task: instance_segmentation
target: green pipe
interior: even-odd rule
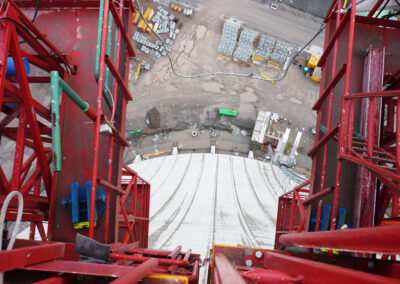
[[[98,29],[97,42],[96,49],[95,68],[95,79],[97,83],[98,81],[99,74],[100,58],[101,43],[102,29],[103,22],[104,6],[104,0],[100,0],[99,14]]]
[[[82,112],[86,112],[89,108],[89,104],[85,101],[81,99],[79,95],[67,84],[60,78],[59,79],[59,84],[63,91],[79,108]],[[54,72],[58,72],[56,71],[51,71]]]
[[[359,138],[361,139],[365,139],[365,137],[359,133],[357,131],[353,130],[353,137]],[[320,129],[325,135],[326,133],[326,127],[324,125],[320,125]]]
[[[116,59],[117,50],[118,34],[118,28],[116,24],[115,29],[117,30],[115,30],[114,47],[114,64],[116,67],[117,57]],[[115,80],[114,76],[112,76],[112,92],[114,92],[114,86]],[[114,97],[114,93],[112,93],[113,98]]]
[[[59,83],[59,75],[57,71],[51,71],[51,107],[52,129],[52,142],[53,164],[53,171],[61,171],[61,145],[60,124],[60,102],[59,98],[61,94],[61,91]]]
[[[95,79],[97,83],[99,78],[100,58],[101,44],[102,28],[104,19],[103,14],[104,16],[104,1],[102,0],[100,1],[99,14],[98,30],[96,50],[95,67]],[[107,39],[106,54],[110,54],[111,49],[112,37],[112,24],[113,20],[111,12],[109,12],[108,33]],[[112,107],[112,101],[107,94],[108,92],[107,88],[103,88],[103,95],[107,104],[111,110]],[[105,65],[105,73],[103,86],[108,86],[109,78],[109,70]],[[111,96],[113,94],[108,94]]]
[[[111,12],[109,12],[109,16],[108,29],[107,37],[106,54],[110,56],[111,56],[111,52],[112,36],[112,22],[113,20]],[[108,67],[106,65],[105,68],[105,78],[104,83],[108,88],[109,84],[109,75],[110,71]],[[105,93],[109,92],[107,88],[104,88]]]

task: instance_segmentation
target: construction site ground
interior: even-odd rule
[[[167,150],[176,145],[183,151],[206,151],[214,141],[218,151],[231,151],[247,156],[250,137],[235,133],[235,127],[247,131],[252,130],[258,110],[275,112],[289,121],[292,127],[307,132],[310,127],[314,127],[316,115],[310,108],[318,95],[319,84],[305,78],[298,66],[291,67],[285,79],[274,84],[253,79],[228,76],[210,76],[192,79],[180,78],[173,73],[167,57],[157,59],[153,56],[151,69],[141,74],[137,82],[128,86],[136,98],[128,106],[128,131],[150,128],[146,124],[146,112],[154,107],[160,112],[160,127],[171,129],[160,134],[141,136],[131,136],[133,144],[126,154],[126,160],[133,160],[135,153],[146,154]],[[221,38],[223,22],[228,18],[233,18],[248,27],[300,46],[313,36],[319,28],[321,20],[282,5],[276,10],[271,9],[269,5],[247,0],[229,0],[207,1],[185,1],[187,7],[195,7],[195,13],[189,18],[174,12],[183,24],[170,53],[176,72],[180,74],[195,74],[214,71],[222,71],[251,74],[260,68],[240,66],[232,61],[226,63],[218,59],[218,46]],[[217,110],[220,107],[238,110],[238,116],[234,118],[219,117]],[[312,138],[304,135],[300,147],[304,152],[313,145]],[[313,44],[323,47],[323,33],[316,38]],[[310,161],[305,157],[299,157],[306,169],[310,167]],[[280,76],[281,72],[269,70],[270,77]],[[210,135],[211,129],[217,129],[219,134],[215,138]],[[141,1],[143,7],[156,4],[149,1]],[[199,135],[194,138],[191,134],[193,129],[200,130]],[[138,57],[142,56],[151,57],[138,51]],[[232,124],[234,129],[229,129]]]

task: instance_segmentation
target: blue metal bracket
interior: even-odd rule
[[[75,229],[87,228],[89,225],[91,186],[91,182],[87,181],[84,185],[81,186],[77,183],[72,183],[71,188],[71,193],[66,197],[62,201],[63,206],[66,207],[72,216],[72,221]],[[97,225],[98,217],[99,219],[104,212],[106,207],[106,192],[98,186],[96,192],[95,213],[94,211],[95,226]]]

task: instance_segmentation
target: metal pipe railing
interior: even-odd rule
[[[51,108],[52,130],[52,138],[53,160],[53,171],[61,171],[61,144],[60,123],[60,103],[59,96],[61,95],[61,91],[59,81],[59,76],[57,71],[51,71]]]
[[[79,108],[83,112],[92,120],[96,120],[96,115],[87,102],[82,99],[59,75],[59,71],[51,71],[51,107],[52,129],[52,139],[53,161],[53,167],[54,171],[61,171],[61,144],[60,121],[60,95],[64,92]]]
[[[279,242],[286,245],[319,249],[321,248],[334,249],[344,251],[374,253],[400,253],[400,242],[398,242],[398,237],[400,233],[400,225],[386,225],[388,226],[370,227],[354,229],[328,231],[316,232],[308,232],[282,235],[279,239]]]
[[[98,84],[99,79],[100,59],[100,52],[102,44],[102,33],[104,17],[104,1],[100,1],[99,12],[98,34],[97,39],[96,49],[95,68],[95,79]],[[113,92],[108,88],[109,84],[110,70],[107,68],[105,68],[104,83],[105,88],[103,89],[103,93],[106,103],[112,110],[113,106]],[[106,54],[110,55],[111,51],[112,43],[112,38],[113,20],[111,12],[109,12],[109,18],[107,30]],[[118,31],[118,27],[115,27],[115,39],[117,39]],[[114,55],[117,47],[117,40],[116,40],[114,44]],[[113,81],[114,84],[114,78]]]

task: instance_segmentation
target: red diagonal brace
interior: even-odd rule
[[[14,61],[17,76],[18,80],[21,90],[21,94],[26,113],[27,120],[33,133],[33,140],[37,154],[38,161],[41,171],[44,183],[45,188],[48,196],[50,196],[51,186],[51,173],[50,168],[46,160],[43,144],[36,116],[33,112],[34,105],[32,97],[30,91],[20,49],[18,41],[18,37],[16,33],[15,28],[13,28],[11,46],[12,46],[11,51]]]
[[[134,57],[136,55],[130,40],[127,35],[125,28],[125,27],[123,24],[113,1],[110,1],[109,6],[110,11],[117,25],[121,32],[122,36],[123,36],[127,46],[127,50],[130,56]]]
[[[128,101],[133,99],[127,87],[123,81],[119,73],[116,69],[114,65],[111,61],[108,55],[106,55],[105,58],[105,62],[107,66],[110,70],[114,77],[117,81],[120,87],[121,87],[124,94]]]

